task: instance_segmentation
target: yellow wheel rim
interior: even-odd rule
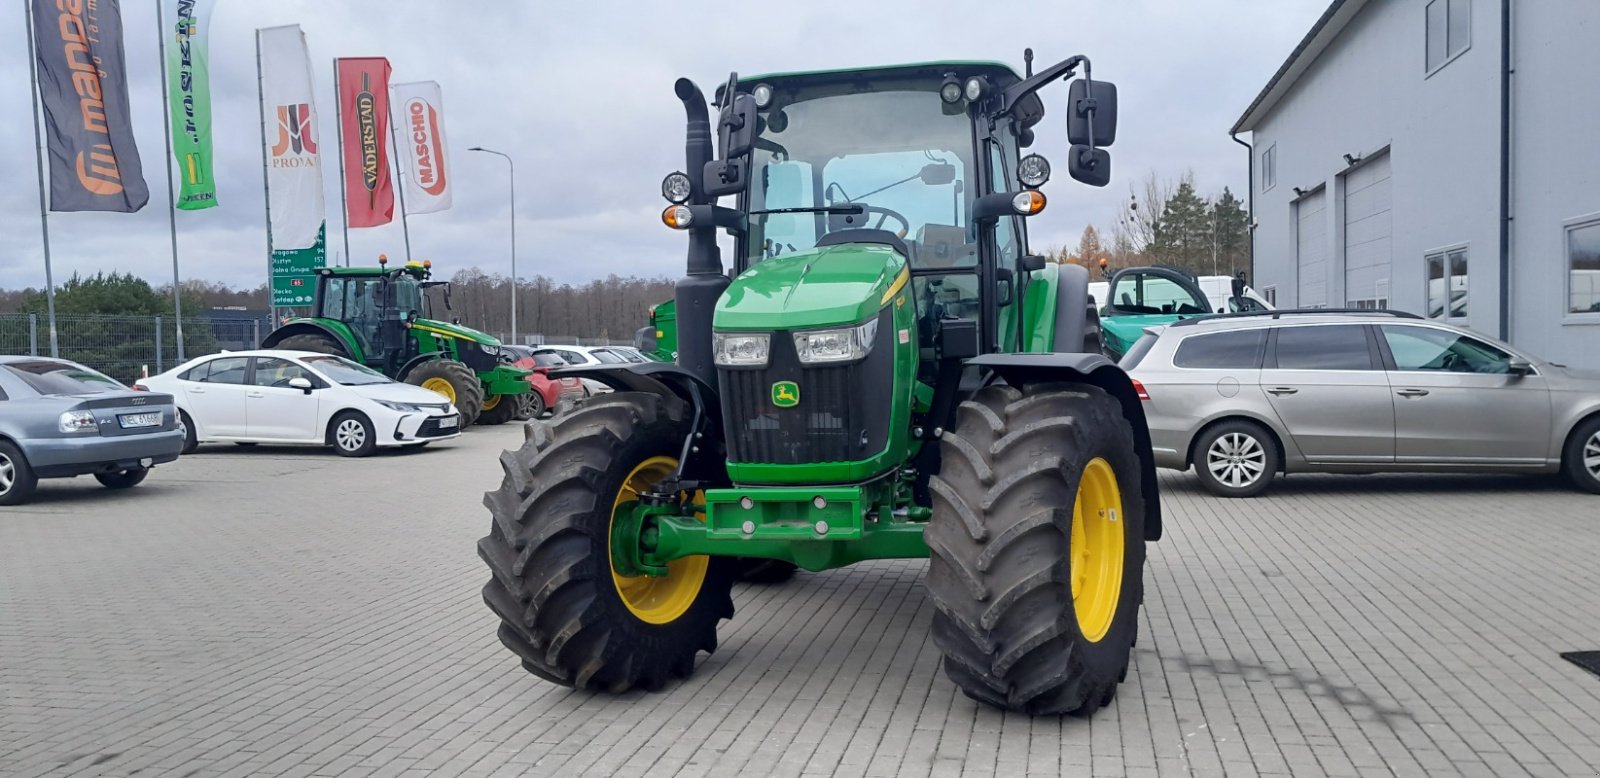
[[[1108,462],[1101,458],[1094,458],[1085,468],[1075,502],[1071,536],[1069,571],[1074,608],[1081,633],[1089,642],[1098,642],[1107,634],[1114,620],[1120,598],[1125,549],[1123,502],[1116,474]]]
[[[501,400],[501,395],[491,395],[484,400],[481,410],[484,411],[489,411],[497,407]]]
[[[454,386],[447,379],[439,377],[425,379],[422,383],[421,387],[442,395],[452,403],[456,402],[457,398]]]
[[[660,625],[669,624],[683,615],[694,603],[703,585],[709,566],[709,556],[691,556],[667,562],[668,575],[627,577],[618,574],[612,565],[613,583],[624,604],[634,616],[647,623]],[[639,500],[639,493],[673,472],[677,466],[676,459],[664,456],[647,459],[629,473],[617,495],[613,507],[613,521],[617,510],[625,503]],[[610,532],[608,527],[608,563],[610,559]]]

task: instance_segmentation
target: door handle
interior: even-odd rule
[[[1272,387],[1265,390],[1269,393],[1278,396],[1297,394],[1298,389],[1291,387]]]
[[[1397,390],[1397,395],[1404,397],[1421,397],[1429,395],[1429,391],[1424,389],[1410,388]]]
[[[247,394],[247,397],[252,398],[260,398],[264,397],[264,394],[260,392],[251,392]]]
[[[196,394],[201,394],[205,393],[206,389],[199,387],[192,387],[187,390],[191,393]]]

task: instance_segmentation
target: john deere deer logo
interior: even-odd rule
[[[771,399],[774,406],[782,408],[789,408],[797,406],[800,400],[800,391],[798,385],[792,381],[780,381],[772,385]]]

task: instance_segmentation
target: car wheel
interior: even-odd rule
[[[337,416],[330,425],[329,439],[339,455],[350,457],[363,457],[372,453],[376,447],[375,434],[371,423],[364,415],[350,410]]]
[[[1570,438],[1564,457],[1564,463],[1568,478],[1578,489],[1600,495],[1600,418],[1595,418],[1580,426]]]
[[[16,505],[24,503],[32,497],[37,485],[37,478],[19,448],[8,442],[0,441],[0,505]]]
[[[525,420],[541,418],[548,409],[547,404],[542,396],[538,391],[528,393],[525,411]]]
[[[1259,425],[1250,422],[1229,421],[1210,428],[1195,444],[1192,458],[1197,475],[1205,489],[1219,496],[1238,498],[1252,497],[1264,491],[1275,478],[1280,458],[1278,447],[1269,433]]]
[[[111,489],[127,489],[136,486],[146,478],[150,469],[141,467],[110,473],[96,473],[94,477],[104,486]]]
[[[179,409],[178,426],[183,435],[183,445],[180,451],[181,454],[191,454],[196,450],[198,445],[197,434],[192,420],[188,413]]]

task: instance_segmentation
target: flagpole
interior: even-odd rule
[[[163,10],[166,0],[161,0],[157,5],[158,37],[158,49],[160,61],[161,84],[164,109],[163,113],[165,132],[169,221],[173,267],[173,291],[178,363],[186,362],[182,318],[178,241],[176,227],[176,204],[173,183],[173,147],[172,130],[165,40],[167,32],[165,26]]]
[[[51,358],[59,358],[58,337],[48,219],[48,208],[45,187],[45,173],[42,155],[45,147],[41,128],[37,60],[35,48],[35,21],[32,13],[31,0],[23,0],[27,22],[26,30],[31,81],[30,82],[36,143],[36,163],[38,172],[40,212],[46,280],[46,296],[50,351]]]
[[[266,228],[268,255],[268,285],[269,309],[272,327],[276,327],[278,323],[272,263],[273,245],[270,198],[270,168],[268,154],[263,72],[260,35],[261,30],[257,28],[255,40],[258,77],[258,105],[260,113],[260,124],[263,165],[263,178],[266,219]]]
[[[408,264],[412,259],[408,220],[405,198],[405,188],[400,163],[400,150],[397,129],[393,114],[393,93],[391,87],[386,96],[388,100],[388,116],[391,127],[391,140],[395,171],[395,185],[399,195],[402,225],[406,254]]]
[[[336,167],[336,173],[340,183],[344,250],[346,266],[350,265],[350,258],[347,187],[344,168],[345,162],[343,123],[342,114],[342,95],[339,76],[339,58],[334,58],[334,67],[336,122],[336,133],[338,140],[338,163]]]

